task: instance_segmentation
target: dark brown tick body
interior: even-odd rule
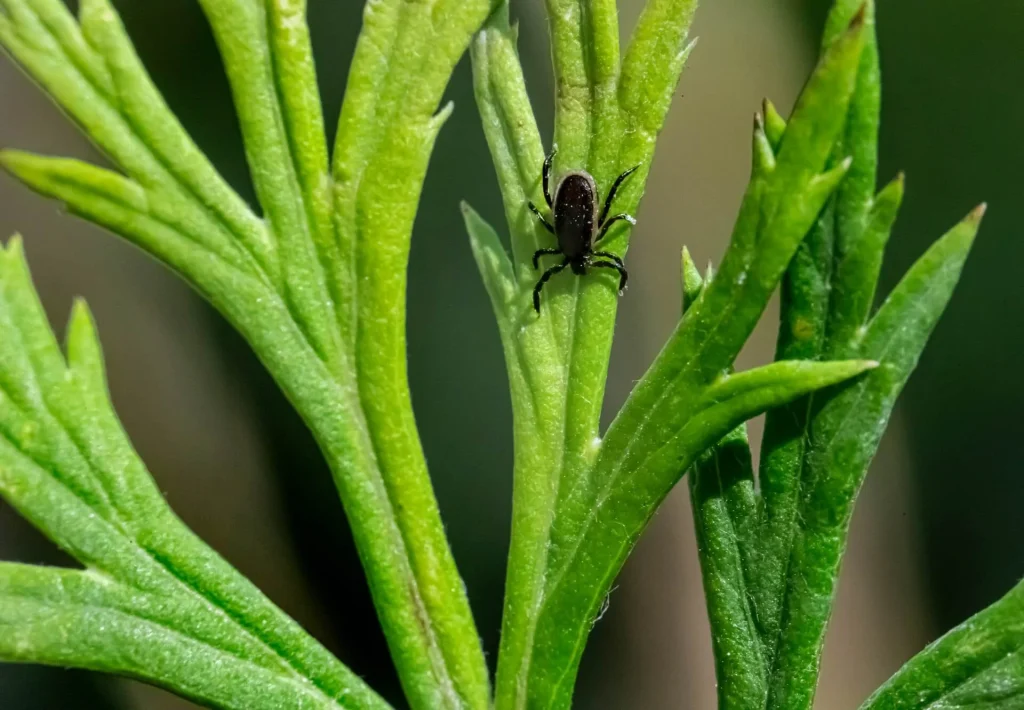
[[[556,149],[544,161],[542,177],[545,199],[552,210],[554,226],[549,222],[532,202],[528,205],[548,231],[554,234],[558,242],[558,248],[539,249],[533,256],[534,268],[539,268],[539,258],[544,255],[560,255],[565,258],[561,263],[548,269],[536,284],[533,295],[534,309],[540,313],[540,292],[548,280],[568,267],[577,275],[586,275],[588,267],[616,269],[620,276],[619,290],[620,296],[626,287],[628,276],[621,258],[609,252],[594,251],[593,246],[604,238],[613,223],[623,220],[635,225],[635,219],[627,214],[618,214],[609,218],[608,213],[616,193],[623,181],[640,166],[633,167],[621,174],[612,185],[600,214],[598,214],[599,198],[596,184],[591,174],[581,170],[568,173],[559,181],[553,199],[549,188],[551,168]]]

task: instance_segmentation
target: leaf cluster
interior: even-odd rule
[[[199,0],[219,45],[237,109],[258,208],[245,204],[198,149],[148,77],[109,0],[81,0],[76,18],[61,0],[0,0],[0,44],[92,139],[114,166],[108,169],[73,160],[3,150],[0,164],[32,188],[159,258],[208,298],[245,337],[314,433],[332,470],[406,696],[414,709],[568,708],[584,644],[626,558],[666,495],[688,472],[723,708],[809,708],[854,501],[897,398],[954,289],[982,215],[980,207],[931,247],[873,313],[879,270],[903,193],[902,176],[875,194],[880,82],[872,2],[838,0],[828,21],[820,59],[787,121],[767,102],[753,125],[751,178],[720,267],[701,276],[684,249],[681,288],[684,313],[665,346],[606,431],[599,426],[618,298],[611,275],[552,281],[541,317],[531,309],[534,252],[551,244],[526,204],[542,204],[540,174],[545,152],[529,101],[507,3],[490,0],[371,0],[366,6],[335,140],[329,150],[303,0]],[[83,302],[75,305],[63,353],[45,319],[16,238],[0,255],[0,495],[83,565],[71,570],[0,563],[0,660],[81,667],[142,678],[207,705],[228,708],[387,708],[384,701],[175,518],[122,430],[110,403],[94,324]],[[412,413],[405,356],[406,273],[413,221],[434,142],[452,107],[437,109],[454,65],[469,48],[477,104],[501,189],[511,249],[469,205],[462,206],[470,242],[495,314],[506,360],[514,415],[514,511],[501,645],[493,692],[466,595],[444,533]],[[603,188],[626,167],[641,166],[617,198],[616,210],[636,211],[678,79],[694,43],[688,38],[697,0],[648,0],[627,47],[621,52],[615,0],[546,0],[556,79],[556,174],[585,168]],[[867,701],[863,708],[1010,706],[1024,697],[1024,585],[928,648]],[[736,357],[779,286],[783,302],[776,362],[736,373]],[[744,422],[767,411],[768,422],[756,481]],[[631,230],[623,222],[601,246],[624,258]]]

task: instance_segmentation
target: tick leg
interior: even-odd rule
[[[538,217],[541,223],[545,228],[548,231],[553,234],[555,229],[553,227],[539,210],[531,201],[528,204],[529,209]]]
[[[595,243],[600,242],[607,234],[611,226],[618,221],[625,221],[634,226],[636,225],[636,219],[630,215],[624,213],[622,214],[615,215],[602,222],[599,233],[595,240]]]
[[[599,219],[599,225],[604,226],[606,218],[609,212],[616,194],[623,181],[640,168],[640,164],[620,174],[614,182],[609,192]]]
[[[570,260],[566,259],[562,263],[547,269],[535,286],[533,293],[533,302],[535,311],[540,314],[540,297],[541,291],[546,282],[555,275],[559,273],[569,266]]]
[[[557,145],[553,147],[551,152],[547,155],[543,165],[542,176],[543,190],[546,201],[549,207],[553,207],[553,199],[550,192],[550,177],[553,161],[558,149]]]
[[[561,255],[562,253],[558,248],[544,248],[536,251],[533,256],[533,266],[536,271],[539,267],[539,258],[544,255]]]
[[[628,274],[625,268],[621,264],[610,262],[598,261],[590,264],[591,267],[596,268],[606,268],[615,269],[620,274],[619,295],[622,295],[626,287],[628,278]]]
[[[616,255],[609,252],[597,251],[593,252],[592,256],[596,257],[600,257],[604,258],[609,259],[624,269],[624,263],[622,259]]]

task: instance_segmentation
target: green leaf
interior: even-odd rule
[[[978,209],[934,245],[914,265],[856,341],[848,346],[847,353],[874,358],[883,363],[877,371],[844,391],[816,405],[811,417],[813,434],[808,442],[799,513],[800,525],[796,527],[786,582],[780,643],[771,687],[770,707],[789,708],[810,707],[816,683],[821,649],[854,503],[869,464],[874,455],[896,399],[913,370],[929,336],[951,297],[984,212]]]
[[[603,195],[616,177],[626,169],[639,168],[619,189],[614,211],[636,214],[653,158],[656,139],[663,126],[679,78],[692,46],[687,39],[697,2],[693,0],[651,0],[642,13],[620,68],[615,3],[610,0],[548,0],[556,79],[555,138],[559,148],[556,170],[586,168],[595,178]],[[562,347],[565,372],[565,456],[560,487],[563,492],[575,484],[593,458],[593,443],[598,436],[618,299],[610,277],[593,275],[587,279],[573,279],[551,290],[551,315],[555,334],[566,334]],[[624,257],[630,231],[628,226],[610,232],[601,248]]]
[[[516,31],[509,25],[508,6],[504,3],[474,39],[471,49],[476,99],[504,200],[506,218],[510,230],[515,272],[511,282],[514,292],[502,294],[498,318],[512,395],[515,457],[512,534],[507,571],[505,607],[496,682],[495,704],[499,708],[512,708],[522,701],[520,678],[529,661],[535,621],[533,616],[543,588],[551,523],[557,499],[560,472],[565,455],[564,434],[566,377],[563,344],[549,317],[533,324],[529,292],[536,278],[532,262],[533,253],[544,244],[540,226],[526,203],[544,204],[539,175],[544,152],[527,93],[516,47]],[[497,314],[499,310],[494,265],[504,252],[494,231],[473,213],[467,213],[467,226],[478,262]]]
[[[266,291],[269,286],[247,256],[233,242],[202,230],[184,231],[188,225],[171,224],[154,208],[151,196],[137,183],[117,173],[71,159],[51,158],[9,150],[0,152],[0,164],[32,189],[45,196],[59,200],[73,213],[110,229],[159,258],[190,279],[216,305],[223,310],[229,309],[233,296],[244,284],[249,291]]]
[[[979,708],[1015,708],[1024,703],[1024,581],[1002,599],[949,632],[912,659],[861,706],[861,710],[909,710],[926,707],[936,710],[965,710]]]
[[[772,102],[766,98],[763,102],[762,111],[762,115],[765,127],[765,133],[769,143],[773,151],[777,151],[784,135],[786,127],[786,122]]]
[[[838,39],[851,18],[861,17],[866,29],[865,46],[845,124],[833,151],[833,163],[846,154],[854,158],[851,171],[799,249],[783,280],[781,314],[776,359],[820,359],[826,354],[828,337],[844,337],[863,324],[874,298],[874,281],[868,285],[869,262],[880,268],[882,251],[899,202],[889,191],[881,202],[889,223],[880,223],[870,239],[863,233],[868,214],[874,209],[872,201],[876,173],[880,82],[874,24],[874,5],[861,1],[840,0],[830,13],[823,43],[825,50]],[[798,401],[767,416],[759,478],[763,504],[758,537],[762,542],[755,560],[757,582],[753,591],[756,616],[770,665],[773,661],[781,623],[783,592],[799,505],[812,401]],[[766,120],[784,134],[786,125],[769,101],[765,103]],[[831,318],[830,313],[848,312],[843,318]]]
[[[208,610],[190,600],[142,592],[93,571],[77,571],[0,563],[0,657],[6,661],[41,663],[65,668],[75,667],[135,677],[175,691],[198,702],[220,708],[267,710],[284,707],[307,708],[387,708],[384,702],[363,692],[350,692],[333,702],[306,680],[274,667],[273,660],[237,642],[237,633],[209,618]]]
[[[762,508],[752,569],[754,614],[770,672],[768,704],[773,708],[810,708],[817,679],[820,654],[853,504],[894,403],[955,285],[981,212],[975,214],[926,254],[890,299],[890,303],[868,324],[883,253],[903,195],[902,175],[875,197],[880,83],[872,4],[839,0],[830,15],[824,42],[826,54],[842,39],[842,30],[852,17],[863,17],[867,38],[843,130],[833,150],[833,165],[844,155],[854,156],[851,172],[824,211],[788,269],[784,284],[777,358],[808,359],[861,357],[881,361],[882,367],[849,388],[819,393],[768,415],[760,473]],[[781,147],[788,141],[789,127],[776,117],[768,121],[782,130]],[[766,104],[766,115],[776,113]]]
[[[857,338],[859,328],[867,321],[876,298],[876,289],[881,269],[884,250],[893,228],[904,195],[904,178],[901,173],[875,197],[866,216],[863,230],[857,238],[848,240],[853,243],[841,244],[837,241],[834,272],[831,277],[831,297],[827,339],[823,347],[827,350],[841,347]]]
[[[344,346],[332,300],[342,294],[336,272],[341,265],[332,218],[326,140],[303,0],[277,0],[272,3],[239,2],[235,0],[199,0],[218,45],[231,87],[254,187],[280,254],[282,274],[282,293],[317,353],[334,372],[348,366],[342,352]],[[83,29],[87,28],[87,15],[83,12]]]
[[[0,42],[54,98],[110,158],[149,193],[154,214],[181,231],[226,244],[247,253],[255,268],[266,271],[272,281],[275,273],[274,247],[262,223],[227,185],[187,135],[146,76],[112,9],[103,0],[91,0],[82,4],[84,26],[81,31],[62,3],[51,0],[5,0],[9,15],[0,24]],[[45,25],[38,17],[47,17]]]
[[[200,0],[219,45],[235,100],[250,169],[263,214],[258,216],[230,189],[183,130],[145,73],[109,0],[82,0],[78,23],[59,0],[1,0],[0,41],[110,158],[123,175],[77,163],[6,152],[3,164],[38,190],[64,201],[73,211],[122,235],[171,265],[216,305],[244,335],[313,431],[332,469],[404,688],[414,708],[486,708],[489,702],[487,670],[465,593],[446,540],[412,416],[405,360],[405,272],[413,220],[434,139],[448,113],[435,111],[455,64],[493,8],[491,0],[410,4],[397,0],[368,3],[342,113],[332,167],[329,161],[303,0],[254,3],[243,0]]]
[[[634,153],[648,165],[653,154],[656,140],[663,126],[684,66],[695,42],[688,39],[689,32],[698,4],[697,0],[648,0],[638,20],[623,60],[619,88],[619,98],[626,132],[625,139],[629,144],[623,152]],[[635,195],[642,195],[642,189],[634,188]]]
[[[523,200],[536,198],[541,159],[514,50],[514,35],[502,10],[473,44],[477,94],[512,230],[520,293],[511,309],[516,347],[505,346],[510,372],[521,371],[527,387],[513,394],[517,449],[514,523],[502,651],[499,659],[497,707],[567,706],[583,643],[598,608],[624,558],[654,509],[697,454],[746,418],[775,403],[782,390],[756,389],[745,374],[722,390],[751,383],[751,391],[724,402],[707,392],[729,366],[759,317],[798,244],[849,165],[822,173],[842,125],[862,46],[860,26],[856,24],[819,67],[801,101],[790,132],[777,158],[759,127],[755,136],[755,175],[720,275],[707,287],[603,440],[597,434],[616,298],[598,276],[550,284],[540,320],[530,322],[527,295],[532,284],[523,267],[538,232],[525,214]],[[604,186],[623,168],[642,162],[644,166],[627,184],[615,209],[628,209],[638,202],[653,146],[688,49],[685,39],[694,3],[652,1],[645,10],[623,64],[618,113],[603,100],[603,81],[612,81],[611,63],[618,49],[602,35],[609,10],[603,3],[550,2],[558,97],[556,128],[559,167],[587,167]],[[625,138],[608,141],[594,137],[616,120],[625,122]],[[525,151],[517,144],[520,125],[528,138]],[[621,249],[615,234],[608,239],[611,250]],[[694,408],[707,394],[705,411]],[[525,446],[526,432],[531,432],[535,443]]]
[[[571,697],[573,677],[582,653],[582,644],[619,569],[659,504],[697,457],[738,425],[774,406],[779,406],[819,388],[840,383],[875,366],[873,362],[853,361],[830,363],[780,363],[730,377],[706,390],[690,419],[665,437],[663,444],[641,448],[628,469],[622,468],[609,474],[598,465],[590,486],[581,485],[569,493],[572,502],[590,501],[588,509],[577,518],[557,518],[552,544],[553,577],[547,584],[538,630],[539,637],[533,656],[531,687],[559,707],[565,706]]]
[[[766,668],[751,603],[752,590],[751,569],[759,501],[755,486],[746,424],[729,433],[713,447],[701,454],[689,472],[690,495],[708,613],[714,633],[712,637],[720,709],[758,706],[765,696]],[[705,284],[685,247],[682,255],[683,313],[701,297]]]
[[[32,285],[18,239],[0,252],[0,413],[0,496],[86,567],[84,571],[61,570],[0,563],[0,659],[104,670],[142,678],[219,708],[309,707],[386,708],[387,704],[189,530],[170,511],[124,433],[109,402],[100,348],[92,319],[83,302],[75,306],[68,329],[66,361],[60,351]]]
[[[488,672],[466,595],[446,539],[415,424],[408,384],[405,329],[406,277],[413,222],[434,141],[452,107],[437,109],[454,67],[497,4],[495,0],[440,0],[430,3],[384,0],[367,3],[339,121],[333,161],[334,199],[341,249],[351,284],[347,295],[355,334],[354,364],[359,384],[358,396],[366,427],[417,587],[416,608],[407,611],[430,619],[424,644],[415,654],[429,653],[431,677],[404,684],[413,707],[435,708],[441,695],[443,705],[485,708],[491,703]],[[387,631],[394,646],[413,633],[411,617]],[[380,599],[377,607],[386,613],[396,600]],[[393,656],[403,658],[411,649],[394,649]]]
[[[516,285],[512,263],[504,249],[496,232],[474,209],[464,202],[461,206],[474,257],[482,275],[487,292],[491,300],[495,315],[504,339],[509,337],[513,322],[512,305],[516,295]]]
[[[689,473],[689,479],[700,563],[709,616],[714,633],[712,637],[716,671],[719,706],[720,710],[759,707],[765,695],[766,670],[761,643],[750,602],[752,590],[750,565],[756,527],[758,505],[746,427],[741,425],[700,457]]]
[[[544,149],[528,97],[516,46],[517,32],[510,26],[508,4],[503,2],[470,44],[476,102],[501,188],[507,222],[512,236],[511,243],[517,274],[524,282],[535,280],[532,259],[534,252],[544,244],[543,230],[535,217],[527,208],[527,203],[545,204],[540,179],[540,167],[544,158]]]
[[[685,313],[693,303],[695,303],[703,291],[704,285],[704,281],[696,267],[687,248],[684,246],[681,257],[681,264],[682,310]]]
[[[760,543],[755,556],[751,597],[769,666],[774,656],[781,619],[782,593],[794,529],[798,515],[802,458],[805,452],[810,403],[807,399],[769,412],[766,418],[759,480],[762,503],[758,536]],[[835,238],[831,226],[836,208],[830,204],[825,208],[808,236],[801,244],[788,268],[781,287],[781,308],[776,360],[816,360],[822,357],[830,295],[833,254]]]
[[[518,707],[527,702],[526,685],[535,633],[536,613],[543,595],[552,522],[564,491],[593,463],[618,296],[600,273],[583,280],[566,276],[552,281],[545,290],[542,315],[536,321],[528,299],[537,277],[532,264],[533,251],[552,243],[527,208],[527,202],[544,205],[540,178],[544,152],[526,91],[506,3],[502,3],[472,44],[475,94],[502,191],[512,244],[518,292],[509,309],[514,326],[505,347],[512,383],[516,437],[516,474],[512,537],[496,697],[497,708]],[[654,0],[644,12],[620,70],[616,5],[612,0],[548,0],[557,88],[555,142],[558,146],[554,177],[568,169],[587,168],[605,190],[622,170],[640,164],[640,170],[624,184],[616,201],[615,211],[636,210],[655,145],[688,51],[686,37],[696,2]],[[623,254],[625,230],[613,232],[602,245]]]

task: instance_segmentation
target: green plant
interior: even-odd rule
[[[81,0],[77,22],[60,0],[0,0],[0,42],[112,160],[120,171],[5,150],[0,161],[26,184],[157,256],[197,287],[243,334],[306,421],[330,463],[408,701],[413,708],[568,708],[583,645],[625,557],[668,492],[689,470],[723,707],[809,708],[818,661],[854,499],[897,396],[951,294],[982,215],[979,208],[925,253],[873,317],[871,311],[882,253],[902,195],[902,179],[875,195],[879,83],[872,4],[839,0],[831,15],[821,60],[787,123],[768,102],[754,129],[752,178],[720,270],[701,277],[683,251],[684,318],[606,433],[598,429],[616,306],[615,286],[603,276],[552,282],[539,320],[531,311],[532,253],[546,238],[525,206],[541,202],[539,176],[544,153],[526,93],[506,4],[490,0],[375,1],[368,4],[330,160],[302,0],[199,0],[214,30],[233,91],[261,214],[254,212],[226,184],[186,134],[147,77],[109,0]],[[0,495],[85,566],[81,571],[0,564],[0,659],[86,668],[136,676],[211,706],[229,708],[387,708],[387,704],[182,525],[169,509],[122,431],[109,402],[95,328],[84,304],[75,305],[62,355],[35,295],[17,239],[0,257]],[[496,315],[507,361],[515,424],[515,492],[504,623],[494,693],[457,569],[447,545],[413,420],[405,367],[405,273],[413,220],[433,143],[451,107],[435,112],[455,62],[470,47],[477,99],[504,199],[513,255],[471,207],[463,207],[473,249]],[[559,168],[586,168],[605,186],[624,166],[643,165],[621,193],[619,207],[636,209],[679,74],[693,45],[686,40],[696,0],[649,0],[622,58],[614,0],[547,0],[557,85],[555,136]],[[867,701],[870,709],[1024,703],[1024,585],[930,647]],[[732,373],[733,361],[781,281],[784,304],[777,362],[748,372]],[[768,411],[759,491],[755,485],[743,422]],[[629,229],[612,233],[606,248],[624,255]]]

